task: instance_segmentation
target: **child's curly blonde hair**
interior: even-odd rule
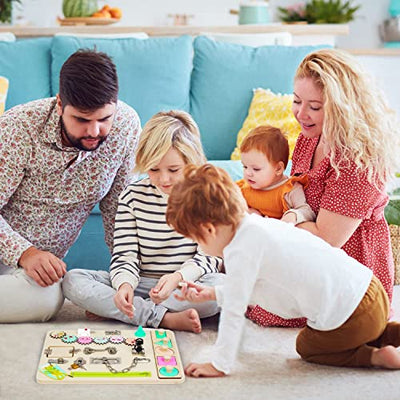
[[[195,240],[204,240],[202,225],[209,223],[216,225],[231,225],[235,230],[247,211],[247,205],[239,188],[226,171],[210,164],[205,164],[201,166],[189,165],[185,168],[183,180],[175,184],[168,199],[168,205],[166,215],[167,223],[175,229],[178,233]]]

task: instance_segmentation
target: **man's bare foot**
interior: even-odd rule
[[[371,364],[378,367],[392,369],[400,369],[400,352],[394,347],[389,345],[378,349],[378,348],[374,350],[371,356]]]
[[[86,310],[85,313],[86,316],[89,320],[94,321],[106,321],[107,319],[108,318],[103,317]]]
[[[166,312],[160,324],[160,328],[161,327],[174,330],[179,330],[188,331],[196,333],[200,333],[202,329],[201,322],[198,313],[195,309],[189,309],[184,311],[178,312]]]

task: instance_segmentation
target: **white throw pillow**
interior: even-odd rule
[[[0,35],[0,41],[14,42],[16,40],[16,36],[13,33],[9,32],[1,32]]]
[[[288,32],[280,32],[264,33],[250,34],[220,33],[204,32],[200,34],[213,40],[238,44],[254,47],[264,46],[269,45],[281,45],[290,46],[292,43],[292,35]]]
[[[133,32],[135,33],[131,33],[109,34],[98,34],[76,33],[56,33],[55,36],[70,36],[86,38],[94,38],[109,39],[128,38],[147,39],[150,37],[144,32]]]

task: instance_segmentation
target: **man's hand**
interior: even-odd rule
[[[134,315],[134,308],[133,303],[134,291],[132,287],[129,283],[123,283],[119,288],[117,292],[114,297],[114,302],[117,308],[131,319],[133,319]]]
[[[34,279],[37,284],[43,287],[47,287],[60,280],[65,275],[67,267],[63,261],[48,251],[42,251],[32,246],[23,252],[18,262],[18,265],[25,270],[26,274],[33,279]]]
[[[196,284],[192,282],[183,282],[181,285],[181,295],[174,294],[175,298],[181,301],[186,300],[190,302],[197,303],[209,301],[215,301],[216,299],[215,291],[214,287],[208,287]]]
[[[196,377],[220,377],[225,376],[225,373],[216,369],[211,363],[205,363],[201,364],[191,363],[185,369],[185,374],[189,376]]]
[[[178,271],[173,273],[164,275],[160,278],[155,287],[150,290],[149,294],[152,301],[156,304],[158,304],[167,299],[171,294],[178,286],[178,285],[182,280],[182,276]]]

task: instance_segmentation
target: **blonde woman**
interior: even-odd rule
[[[388,106],[383,96],[353,57],[346,53],[335,49],[326,49],[312,52],[304,58],[297,70],[294,83],[293,112],[302,129],[293,154],[292,175],[308,174],[309,184],[305,190],[306,201],[317,215],[316,221],[303,223],[297,226],[320,237],[335,247],[341,248],[349,255],[368,267],[381,282],[391,301],[393,292],[394,268],[388,226],[384,217],[384,208],[388,201],[385,185],[398,161],[399,149],[399,127],[394,113]],[[264,320],[263,312],[251,319],[262,325]]]
[[[198,127],[190,115],[182,111],[170,111],[157,113],[146,124],[140,137],[136,155],[136,172],[147,173],[148,177],[131,184],[121,193],[115,222],[114,239],[114,246],[109,273],[105,271],[72,270],[66,274],[63,285],[65,296],[88,311],[90,317],[99,316],[119,320],[129,324],[192,331],[198,334],[201,330],[201,318],[214,315],[220,311],[215,301],[202,304],[181,303],[173,296],[182,280],[197,281],[209,287],[222,282],[223,275],[218,272],[223,262],[220,258],[207,256],[199,251],[197,244],[174,231],[166,222],[165,216],[168,198],[173,185],[182,178],[184,167],[188,164],[201,165],[206,161],[201,143]]]

